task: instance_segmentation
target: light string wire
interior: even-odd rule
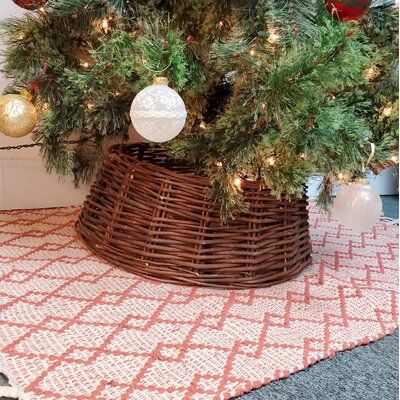
[[[35,143],[18,145],[14,146],[6,146],[0,147],[0,151],[20,150],[21,149],[25,148],[42,147],[45,145],[44,142],[37,142]],[[83,139],[79,140],[75,140],[65,141],[60,142],[60,144],[74,145],[75,144],[84,143],[90,140],[91,139]]]

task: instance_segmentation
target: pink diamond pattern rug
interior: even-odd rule
[[[373,341],[393,332],[397,325],[398,277],[396,228],[381,222],[369,233],[359,235],[321,214],[311,204],[310,220],[315,263],[293,281],[265,289],[234,291],[184,287],[158,283],[132,275],[111,266],[92,255],[78,240],[73,226],[79,212],[78,208],[4,212],[0,213],[0,342],[1,368],[22,399],[115,400],[190,400],[227,399],[305,368],[319,360],[333,356],[335,352]]]

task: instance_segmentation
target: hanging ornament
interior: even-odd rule
[[[335,18],[342,21],[351,21],[360,19],[368,10],[371,4],[372,0],[325,0],[327,9],[330,14]]]
[[[35,81],[31,86],[31,89],[36,95],[39,90],[40,88],[40,83],[39,81]]]
[[[41,6],[42,8],[47,1],[48,0],[13,0],[14,3],[20,7],[29,10],[35,10],[40,8]]]
[[[0,132],[8,136],[17,138],[29,134],[34,128],[38,119],[37,112],[34,106],[31,102],[32,96],[27,92],[23,92],[20,94],[8,94],[0,97]]]
[[[345,187],[338,195],[335,199],[333,209],[334,216],[342,224],[360,232],[368,231],[371,228],[378,222],[382,212],[382,202],[380,196],[372,187],[367,184],[367,181],[358,181]]]
[[[174,90],[168,87],[168,79],[163,77],[156,77],[152,85],[139,92],[133,100],[130,113],[133,125],[137,132],[146,139],[153,142],[164,142],[172,139],[178,135],[184,126],[187,114],[183,100]]]

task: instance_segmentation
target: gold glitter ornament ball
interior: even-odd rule
[[[9,94],[0,96],[0,132],[7,136],[18,138],[24,136],[33,131],[38,119],[37,112],[34,106],[25,96],[16,94]]]

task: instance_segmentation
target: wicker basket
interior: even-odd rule
[[[279,201],[266,189],[261,189],[258,183],[244,181],[242,188],[251,209],[226,225],[221,224],[219,213],[207,196],[209,185],[207,178],[195,175],[187,164],[168,158],[164,150],[151,148],[147,145],[113,146],[92,188],[76,225],[77,233],[93,252],[104,259],[130,272],[168,283],[233,288],[254,288],[276,284],[292,278],[311,263],[311,250],[308,227],[307,198]]]

